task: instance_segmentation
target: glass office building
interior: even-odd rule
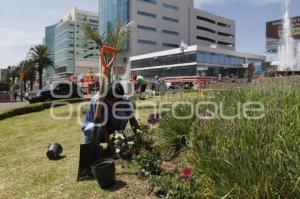
[[[84,33],[84,26],[89,25],[96,30],[98,30],[99,22],[98,15],[95,13],[79,10],[75,8],[64,16],[57,24],[45,28],[45,43],[48,47],[53,57],[55,65],[55,69],[48,68],[45,72],[46,77],[59,76],[67,76],[78,75],[82,73],[93,72],[98,72],[99,66],[99,51],[97,45],[92,41],[86,41]]]
[[[72,21],[66,21],[64,22],[59,24],[56,29],[55,32],[55,59],[56,73],[60,74],[63,73],[67,73],[72,74],[74,70],[73,71],[74,57],[74,40],[75,42],[74,35],[74,24],[76,24]]]
[[[156,76],[163,77],[189,76],[208,77],[216,77],[220,74],[224,77],[229,77],[233,76],[241,78],[245,77],[246,73],[246,64],[265,62],[266,58],[262,56],[239,52],[226,49],[217,49],[206,47],[194,46],[190,46],[183,54],[179,48],[175,49],[131,57],[131,67],[132,73],[143,75],[148,78],[152,78]]]
[[[55,58],[55,29],[57,25],[58,24],[54,24],[54,25],[46,27],[45,30],[45,44],[50,52],[51,53],[51,57],[54,62]],[[55,74],[55,68],[47,68],[49,69],[45,70],[45,76],[47,77],[54,76]]]
[[[124,24],[125,23],[129,22],[129,0],[99,0],[99,8],[100,32],[106,32],[109,26],[114,26],[116,22],[116,20],[120,20],[120,22]]]

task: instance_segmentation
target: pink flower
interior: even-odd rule
[[[181,180],[182,179],[186,180],[190,179],[190,178],[192,174],[192,169],[191,168],[185,167],[182,172]]]

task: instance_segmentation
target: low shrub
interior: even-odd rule
[[[145,177],[149,177],[152,175],[159,175],[161,172],[161,170],[159,166],[158,158],[158,154],[154,153],[156,152],[147,151],[143,151],[134,157],[134,161],[135,161],[139,168],[140,174]]]
[[[114,143],[116,150],[117,153],[119,157],[125,160],[132,160],[132,156],[135,154],[139,154],[142,151],[147,150],[151,151],[153,149],[154,145],[154,140],[153,140],[148,126],[142,125],[141,124],[139,129],[134,133],[132,129],[127,129],[124,131],[117,132],[119,131],[117,131],[113,134],[111,138]]]
[[[187,119],[181,119],[174,117],[172,113],[168,113],[163,117],[159,123],[159,127],[156,131],[156,135],[158,143],[161,147],[164,147],[169,149],[176,153],[177,152],[183,149],[187,145],[187,141],[189,138],[190,134],[190,130],[195,119],[194,117]],[[191,108],[186,105],[178,105],[174,111],[177,117],[178,116],[182,117],[190,115],[191,110],[189,109]]]
[[[79,98],[77,99],[69,99],[59,100],[51,102],[46,102],[35,104],[34,104],[19,108],[10,110],[0,113],[0,120],[2,120],[7,119],[12,117],[26,114],[31,113],[42,111],[46,109],[50,108],[53,102],[57,102],[76,103],[83,102],[83,99],[79,99]],[[58,104],[54,106],[62,106],[65,104]]]
[[[177,176],[163,175],[165,176],[151,176],[150,181],[151,185],[153,189],[157,189],[161,191],[159,192],[164,194],[165,198],[170,199],[197,199],[202,198],[200,193],[199,190],[199,185],[197,181],[193,178],[192,177],[188,180],[184,180]]]

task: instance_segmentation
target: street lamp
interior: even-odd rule
[[[20,75],[21,88],[20,92],[21,90],[20,96],[20,100],[23,101],[23,83],[25,86],[24,77],[24,67],[28,58],[28,57],[30,53],[33,49],[33,46],[35,45],[32,45],[27,53],[25,57],[25,59],[23,63]],[[24,91],[25,93],[25,90]]]

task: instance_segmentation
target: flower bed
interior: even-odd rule
[[[210,100],[217,103],[223,102],[226,107],[223,114],[232,115],[237,111],[236,103],[260,102],[265,106],[264,117],[257,119],[251,119],[244,117],[233,119],[200,120],[196,117],[183,121],[167,116],[161,120],[154,136],[158,144],[155,150],[144,152],[136,161],[141,169],[141,173],[150,180],[153,192],[159,197],[176,198],[294,198],[300,198],[300,125],[299,111],[300,107],[300,88],[281,84],[256,87],[252,86],[239,89],[233,89],[221,94],[217,94]],[[170,172],[162,168],[175,161],[177,168]],[[190,111],[186,108],[178,107],[177,111],[183,115]],[[205,110],[213,107],[207,106],[202,109],[203,115],[209,115]],[[199,99],[189,99],[190,102],[197,103]]]

